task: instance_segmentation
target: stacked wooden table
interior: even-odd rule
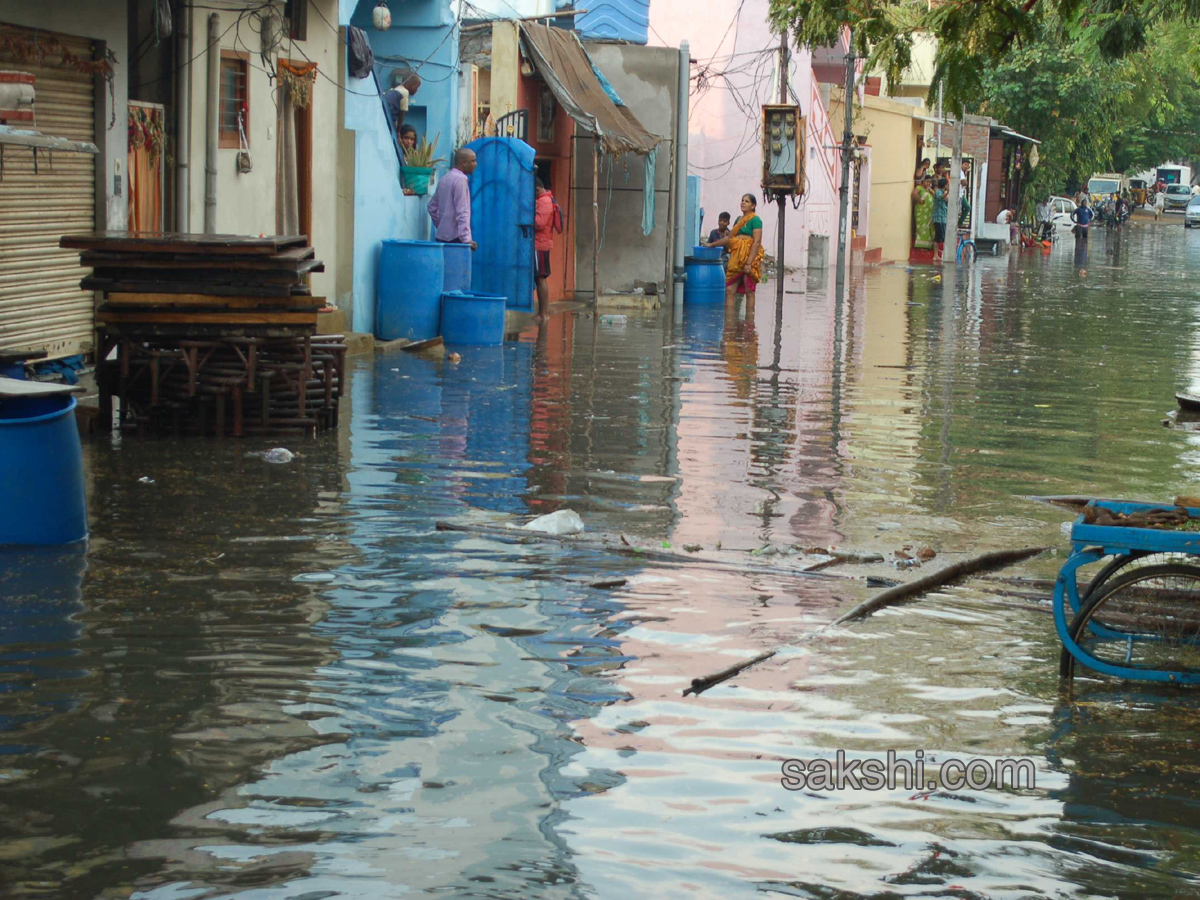
[[[312,297],[307,276],[325,269],[304,236],[253,236],[110,232],[63,236],[60,246],[81,251],[81,265],[92,269],[80,287],[103,292],[104,299],[95,316],[99,333],[97,363],[102,423],[111,422],[111,397],[119,398],[122,428],[204,434],[311,433],[336,424],[338,400],[344,389],[344,343],[341,335],[315,335],[321,299]]]

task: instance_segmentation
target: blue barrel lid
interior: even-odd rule
[[[443,292],[442,296],[457,299],[470,300],[474,299],[495,301],[496,300],[507,300],[506,295],[468,291],[455,290]]]

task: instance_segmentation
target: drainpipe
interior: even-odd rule
[[[684,260],[688,253],[687,244],[688,225],[687,218],[688,134],[688,122],[690,91],[690,49],[687,40],[680,43],[680,52],[677,107],[677,128],[675,145],[675,249],[673,263],[673,300],[676,318],[682,314],[685,275]]]
[[[192,39],[190,25],[191,7],[180,3],[176,15],[176,64],[178,74],[176,88],[176,169],[175,226],[177,232],[190,233],[190,140]]]
[[[217,179],[220,55],[219,49],[220,31],[220,15],[214,12],[209,17],[207,57],[208,71],[206,118],[206,154],[204,232],[208,234],[216,234]]]

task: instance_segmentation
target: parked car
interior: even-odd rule
[[[1188,228],[1200,226],[1200,194],[1192,194],[1184,211],[1184,222],[1185,228]]]
[[[1189,185],[1177,184],[1170,184],[1166,186],[1165,195],[1165,207],[1166,211],[1180,210],[1181,211],[1186,209],[1192,197],[1191,189]]]
[[[1070,231],[1073,226],[1070,216],[1076,208],[1075,202],[1071,198],[1055,196],[1051,198],[1053,205],[1053,212],[1052,221],[1056,229],[1062,231]]]

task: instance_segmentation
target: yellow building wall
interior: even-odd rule
[[[881,248],[883,260],[908,260],[911,244],[911,195],[916,164],[917,142],[923,131],[924,122],[913,115],[925,114],[923,107],[875,96],[865,95],[862,106],[855,109],[853,130],[856,136],[864,136],[871,149],[870,190],[867,236],[867,249]],[[830,99],[830,119],[840,123],[844,114],[841,92],[835,89]]]
[[[494,22],[492,26],[492,65],[490,75],[490,106],[492,118],[497,119],[519,108],[518,93],[520,74],[519,26],[517,22],[508,20]]]

